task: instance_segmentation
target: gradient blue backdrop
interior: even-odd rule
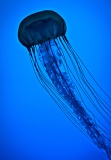
[[[111,0],[39,0],[4,0],[0,2],[0,160],[105,160],[107,159],[102,152],[79,131],[72,124],[65,116],[47,93],[40,85],[35,76],[32,68],[27,50],[19,43],[17,36],[17,32],[20,21],[29,14],[42,10],[49,9],[56,11],[65,19],[68,27],[67,36],[72,45],[96,79],[109,95],[111,96],[111,75],[110,77],[111,69]]]

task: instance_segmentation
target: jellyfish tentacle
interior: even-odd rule
[[[82,105],[81,101],[78,99],[74,90],[75,90],[75,86],[73,81],[71,81],[68,75],[68,73],[61,70],[62,63],[61,56],[58,57],[58,54],[57,49],[54,48],[55,45],[53,41],[48,41],[50,42],[45,42],[45,43],[40,45],[41,50],[43,50],[41,55],[41,57],[39,53],[39,58],[53,84],[57,90],[67,102],[68,102],[74,113],[77,118],[84,127],[86,129],[87,133],[92,140],[94,144],[96,144],[100,149],[104,150],[109,158],[110,160],[111,156],[111,148],[108,143],[109,143],[105,137],[99,130],[95,123],[94,122],[87,113]]]

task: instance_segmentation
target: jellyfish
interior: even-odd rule
[[[18,38],[21,44],[27,48],[33,68],[36,76],[38,80],[43,87],[49,94],[55,102],[72,123],[88,138],[106,155],[109,160],[111,160],[111,129],[110,131],[111,123],[111,107],[109,104],[111,100],[110,96],[106,93],[94,78],[86,66],[71,45],[66,35],[67,27],[65,21],[59,14],[54,11],[50,10],[44,10],[46,11],[41,11],[30,15],[23,19],[20,24],[18,30]],[[89,76],[94,85],[98,90],[95,89],[88,79]],[[105,96],[107,100],[103,99],[103,95]],[[85,72],[87,73],[88,77],[86,77]],[[102,95],[99,93],[101,91]]]

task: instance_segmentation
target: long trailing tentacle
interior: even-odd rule
[[[103,122],[102,122],[96,117],[88,106],[94,106],[101,116],[108,124],[109,125],[111,125],[110,118],[111,118],[110,113],[110,108],[109,104],[105,102],[105,101],[96,91],[91,85],[88,81],[85,76],[82,68],[81,63],[84,64],[83,63],[78,56],[76,52],[75,52],[65,36],[61,36],[63,37],[56,39],[58,40],[52,40],[45,42],[42,44],[38,46],[33,46],[29,51],[31,59],[32,64],[34,68],[36,76],[41,84],[54,100],[57,104],[59,107],[76,127],[77,127],[89,138],[103,151],[105,151],[109,159],[111,159],[111,148],[110,144],[111,138],[111,133],[108,127],[104,126]],[[86,104],[84,98],[83,93],[87,99],[88,99],[90,103]],[[100,88],[103,91],[99,85],[94,79],[90,73],[88,70],[88,72],[92,78],[95,82]],[[69,62],[71,64],[71,68],[69,64]],[[72,68],[74,68],[73,72]],[[63,53],[66,52],[66,54]]]

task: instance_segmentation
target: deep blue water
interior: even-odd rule
[[[1,42],[0,46],[1,50],[0,55],[0,160],[107,160],[104,154],[76,128],[72,124],[61,111],[48,94],[40,85],[35,76],[33,71],[27,50],[19,43],[17,35],[18,27],[21,20],[28,15],[38,11],[49,9],[56,11],[64,18],[67,24],[67,36],[73,47],[96,79],[106,92],[111,96],[111,30],[111,0],[64,0],[44,0],[40,1],[36,0],[18,0],[11,0],[9,1],[5,0],[0,2],[0,42]]]

